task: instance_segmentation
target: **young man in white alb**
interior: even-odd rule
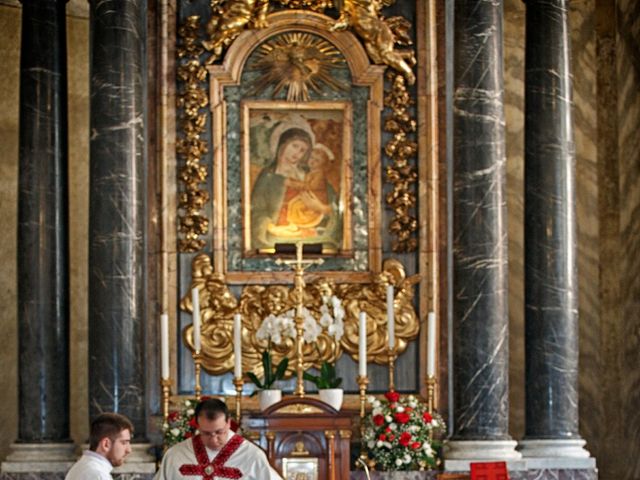
[[[131,435],[134,429],[131,423],[125,416],[114,413],[103,413],[94,419],[91,424],[90,435],[90,449],[84,452],[81,458],[74,464],[66,475],[65,480],[112,480],[111,472],[113,468],[122,465],[125,459],[131,452]]]

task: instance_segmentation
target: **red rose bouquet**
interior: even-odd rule
[[[166,420],[163,424],[164,444],[168,447],[173,445],[193,436],[197,433],[197,420],[194,418],[196,401],[187,399],[182,402],[177,410],[171,410],[168,415]]]
[[[379,400],[374,397],[367,397],[372,408],[371,412],[365,419],[364,441],[367,447],[369,457],[375,461],[378,468],[382,470],[423,470],[429,466],[436,467],[436,451],[439,446],[439,438],[446,428],[439,415],[428,413],[426,404],[411,394],[402,398],[399,393],[392,391],[386,393],[383,400]]]

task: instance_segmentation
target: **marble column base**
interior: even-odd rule
[[[595,458],[591,457],[589,452],[584,448],[586,441],[582,439],[569,440],[563,439],[547,439],[543,440],[521,440],[518,447],[527,463],[528,468],[596,468]]]
[[[123,465],[113,469],[113,474],[146,473],[154,473],[156,470],[156,457],[150,453],[153,447],[151,443],[131,443],[132,451],[127,457]],[[82,451],[89,449],[89,444],[82,444]]]
[[[76,444],[70,443],[13,443],[11,446],[11,452],[3,463],[1,468],[2,472],[66,472],[76,460]]]
[[[134,443],[132,446],[132,452],[126,459],[123,465],[114,469],[112,473],[115,475],[120,474],[138,473],[140,474],[149,473],[153,474],[156,470],[156,459],[150,452],[153,446],[149,443]]]
[[[445,457],[444,466],[445,471],[468,471],[470,463],[474,462],[489,461],[506,461],[509,470],[522,470],[526,468],[526,464],[522,461],[520,452],[516,451],[517,442],[512,440],[470,440],[468,441],[450,441],[445,444],[444,457]]]

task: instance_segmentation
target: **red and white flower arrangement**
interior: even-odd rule
[[[164,437],[164,443],[167,448],[193,436],[197,433],[197,422],[194,416],[195,412],[195,408],[197,403],[193,400],[187,399],[181,402],[177,410],[171,410],[162,426]]]
[[[403,471],[414,470],[423,470],[429,467],[437,467],[437,451],[440,445],[439,439],[446,427],[440,415],[429,413],[426,404],[413,395],[403,397],[395,391],[390,391],[380,400],[372,396],[367,399],[372,408],[371,412],[365,419],[364,440],[368,450],[369,457],[374,460],[378,469]]]

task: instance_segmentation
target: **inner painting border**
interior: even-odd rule
[[[274,254],[276,243],[297,243],[322,244],[323,255],[347,257],[352,256],[351,209],[352,179],[352,104],[348,101],[289,102],[285,101],[242,101],[241,106],[241,130],[243,245],[244,257]]]

